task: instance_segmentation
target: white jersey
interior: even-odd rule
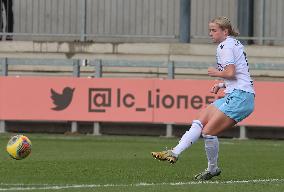
[[[225,83],[226,86],[225,93],[230,93],[235,89],[237,89],[252,93],[255,93],[253,86],[253,81],[250,76],[248,63],[247,61],[246,54],[244,51],[244,46],[237,40],[229,36],[225,40],[218,45],[217,50],[216,58],[217,60],[217,64],[216,68],[220,71],[223,71],[225,66],[229,65],[230,64],[234,64],[236,69],[235,78],[233,79],[223,79]]]

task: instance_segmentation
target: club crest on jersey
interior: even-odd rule
[[[217,63],[217,70],[219,71],[223,71],[224,69],[220,63]]]

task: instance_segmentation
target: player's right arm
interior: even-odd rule
[[[208,75],[212,77],[216,77],[228,79],[233,79],[235,78],[236,68],[235,70],[235,65],[233,64],[229,64],[224,67],[224,70],[220,71],[212,67],[209,67],[208,70]]]

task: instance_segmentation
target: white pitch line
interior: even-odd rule
[[[237,184],[258,183],[267,183],[280,182],[284,182],[284,179],[256,179],[254,180],[239,180],[233,181],[235,180],[225,181],[203,181],[205,182],[199,181],[184,182],[160,183],[148,183],[126,184],[92,184],[62,185],[39,184],[12,184],[0,183],[0,185],[5,186],[5,188],[0,187],[0,191],[20,191],[27,190],[25,191],[38,190],[56,190],[76,188],[80,189],[81,188],[98,188],[119,187],[131,187],[152,186],[161,186],[165,185],[174,186],[188,185],[213,184]],[[8,185],[13,186],[13,187],[9,188]]]

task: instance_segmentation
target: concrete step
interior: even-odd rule
[[[4,58],[35,59],[86,59],[90,60],[99,59],[114,63],[110,66],[104,66],[103,69],[104,76],[125,76],[130,77],[134,76],[145,77],[166,77],[167,73],[167,63],[173,61],[178,66],[184,62],[187,63],[183,68],[176,68],[176,77],[186,78],[188,76],[206,76],[207,72],[207,67],[215,63],[215,53],[216,45],[210,44],[181,44],[173,43],[169,44],[149,43],[132,43],[134,44],[124,43],[119,44],[113,43],[91,43],[69,42],[46,42],[24,41],[4,41],[0,43],[0,57]],[[284,73],[282,72],[284,68],[284,46],[259,46],[251,45],[245,47],[249,56],[249,60],[252,75],[256,77],[263,77],[284,78]],[[34,63],[30,65],[25,64],[21,65],[9,65],[9,74],[20,75],[72,75],[73,66],[61,66],[61,64],[41,65]],[[92,76],[95,72],[94,66],[81,67],[81,74],[87,76]],[[147,66],[157,62],[163,63],[164,67],[159,67]],[[128,62],[127,67],[122,67],[126,60]]]

